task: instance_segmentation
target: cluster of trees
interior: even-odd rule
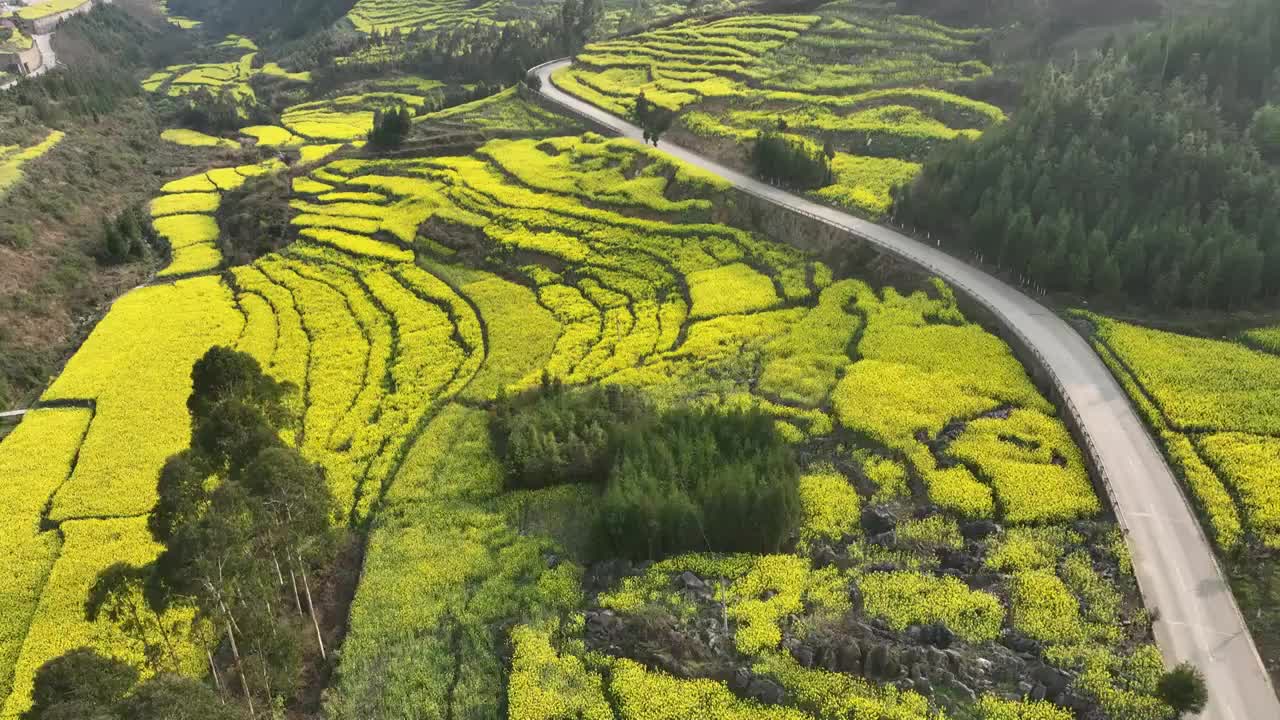
[[[539,390],[511,399],[500,399],[491,425],[498,454],[503,459],[509,488],[539,488],[564,483],[594,483],[603,489],[602,507],[592,531],[595,551],[601,556],[651,560],[691,551],[775,553],[793,537],[799,522],[798,467],[791,447],[777,434],[773,419],[758,411],[722,413],[713,409],[677,409],[660,413],[638,397],[615,388],[566,389],[553,382],[545,382]]]
[[[648,100],[642,90],[637,97],[633,104],[631,118],[635,124],[642,128],[645,143],[652,142],[656,147],[662,134],[669,130],[675,119],[675,112],[667,108]]]
[[[829,145],[820,150],[813,149],[804,142],[787,137],[782,126],[778,130],[760,132],[751,151],[751,162],[757,175],[770,182],[785,187],[803,190],[815,189],[831,184],[835,178],[830,164],[835,151]]]
[[[142,205],[138,204],[126,208],[113,217],[104,217],[103,222],[100,261],[106,264],[118,264],[143,258],[154,247],[158,240],[150,225],[148,214]]]
[[[367,134],[368,144],[375,149],[394,149],[400,147],[404,140],[413,128],[413,115],[408,106],[401,102],[398,106],[393,106],[375,111],[372,129]]]
[[[137,704],[181,686],[197,702],[213,694],[219,708],[239,693],[250,716],[258,702],[273,706],[292,698],[301,680],[303,655],[311,651],[326,656],[324,640],[315,608],[312,577],[331,557],[333,500],[321,470],[281,440],[281,431],[293,425],[293,389],[266,376],[252,356],[216,346],[197,362],[192,370],[193,390],[187,404],[193,424],[190,447],[166,461],[158,482],[159,500],[147,523],[153,538],[164,547],[154,563],[141,567],[118,563],[101,572],[84,607],[87,619],[110,618],[136,645],[157,679],[131,690],[137,675],[116,666],[102,670],[103,661],[77,651],[49,663],[40,673],[58,678],[59,667],[94,667],[117,678],[112,681],[85,680],[87,689],[72,678],[47,682],[47,693],[37,692],[33,720],[78,717],[234,717],[236,710],[213,713],[133,714]],[[178,669],[177,647],[184,635],[196,646],[209,648],[208,663],[218,694],[166,676]],[[51,714],[55,705],[80,702],[83,692],[103,711],[98,714]],[[194,608],[194,620],[183,628],[164,612],[174,607]]]
[[[559,381],[544,377],[540,390],[530,395],[499,399],[491,424],[491,428],[496,454],[503,459],[507,488],[512,490],[537,489],[568,483],[602,483],[607,476],[612,459],[617,449],[620,428],[652,414],[652,410],[642,399],[615,386],[601,387],[593,386],[567,391]]]
[[[88,648],[80,648],[49,661],[37,671],[34,680],[32,707],[21,716],[22,720],[237,720],[242,717],[235,707],[224,704],[212,690],[198,680],[167,673],[155,675],[140,683],[137,669],[121,661],[103,656]]]
[[[181,126],[212,134],[231,132],[250,124],[278,124],[278,119],[259,103],[238,96],[229,89],[212,89],[208,87],[201,87],[178,98],[165,101],[175,104],[176,120]]]
[[[1157,305],[1232,308],[1273,299],[1280,290],[1280,173],[1260,155],[1259,148],[1273,153],[1275,112],[1265,104],[1276,97],[1280,84],[1262,79],[1274,76],[1280,54],[1280,5],[1244,4],[1225,17],[1200,21],[1067,71],[1047,70],[1013,118],[976,141],[953,143],[930,159],[915,184],[895,191],[895,219],[939,234],[956,249],[971,253],[1036,287]],[[1271,63],[1236,74],[1242,62]]]
[[[224,681],[211,657],[211,671],[220,689],[235,681],[252,715],[255,697],[271,703],[290,698],[297,689],[309,629],[314,630],[315,650],[323,657],[326,651],[313,599],[311,576],[331,558],[334,539],[331,530],[334,503],[321,469],[281,440],[281,431],[295,424],[290,404],[294,389],[270,379],[250,355],[215,346],[192,369],[193,390],[187,405],[193,422],[191,447],[167,460],[158,483],[159,500],[147,524],[154,538],[163,548],[148,579],[150,604],[158,610],[178,603],[195,608],[198,628],[221,634],[231,655],[230,680]]]
[[[1230,123],[1238,127],[1247,123],[1258,106],[1280,98],[1280,6],[1267,0],[1238,0],[1231,8],[1189,20],[1179,21],[1175,15],[1163,32],[1128,49],[1128,55],[1139,75],[1151,85],[1168,84],[1176,80],[1192,83],[1204,82],[1204,90]]]
[[[291,240],[289,199],[291,195],[290,178],[286,173],[268,173],[248,179],[240,188],[223,194],[222,201],[215,215],[220,231],[218,243],[228,266],[248,265],[260,257],[282,248]]]

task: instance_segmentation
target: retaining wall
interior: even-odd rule
[[[13,69],[19,76],[25,76],[37,70],[42,66],[43,60],[39,48],[33,42],[33,46],[25,50],[9,52],[0,52],[0,70]]]
[[[24,19],[15,15],[14,20],[27,34],[46,34],[52,32],[61,21],[74,15],[91,10],[98,0],[85,0],[83,3],[71,9],[58,13],[32,20]]]

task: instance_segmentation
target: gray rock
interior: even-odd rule
[[[867,537],[870,544],[888,547],[892,547],[896,542],[896,532],[891,530],[885,532],[874,534]]]
[[[930,681],[925,677],[921,677],[913,681],[914,685],[916,691],[928,697],[932,695],[933,691],[933,687]]]
[[[1046,696],[1046,689],[1044,685],[1037,683],[1033,686],[1030,696],[1030,699],[1035,701],[1044,700]]]
[[[954,641],[955,637],[954,633],[944,625],[940,623],[935,623],[922,627],[919,641],[935,647],[944,649],[949,648]]]
[[[895,517],[884,509],[878,508],[866,508],[861,515],[861,523],[865,533],[869,536],[884,533],[892,530],[896,527],[897,521]]]
[[[833,549],[828,546],[824,546],[817,551],[814,556],[814,564],[815,568],[820,569],[833,565],[837,562],[837,555]]]
[[[808,668],[813,667],[815,660],[813,650],[805,645],[798,644],[789,650],[793,658],[802,666]]]
[[[949,665],[948,658],[945,652],[934,647],[930,647],[927,651],[927,660],[929,665],[938,668],[945,668]]]
[[[1036,683],[1044,686],[1047,698],[1054,701],[1065,692],[1071,681],[1071,675],[1047,665],[1041,665],[1033,670],[1032,677]]]
[[[819,651],[817,662],[822,668],[832,672],[839,672],[838,652],[836,648],[832,646],[826,646]]]
[[[863,659],[862,650],[856,641],[852,640],[846,640],[840,647],[837,653],[837,662],[840,671],[848,673],[857,673],[861,671]]]
[[[957,693],[967,698],[971,702],[976,702],[977,698],[976,692],[969,686],[963,683],[957,682],[952,685],[955,689]]]
[[[1017,687],[1019,698],[1027,698],[1031,693],[1034,687],[1030,682],[1024,681],[1018,683]]]
[[[979,540],[984,539],[999,532],[1001,527],[992,521],[983,519],[966,522],[960,525],[960,531],[962,536],[967,540]]]
[[[887,677],[886,670],[888,663],[888,651],[884,645],[877,644],[872,646],[867,652],[864,663],[864,675],[870,678],[883,678]]]
[[[750,698],[767,705],[780,705],[786,702],[787,697],[784,688],[776,682],[767,678],[755,675],[750,681],[745,693]]]
[[[1001,642],[1007,647],[1017,653],[1023,655],[1038,655],[1041,650],[1040,643],[1030,638],[1020,634],[1010,632],[1001,637]]]
[[[707,589],[706,583],[694,573],[690,571],[685,571],[678,576],[677,581],[678,586],[686,590],[700,591]]]
[[[988,675],[992,672],[994,665],[991,661],[985,658],[979,657],[972,660],[972,666],[977,673],[984,675]]]

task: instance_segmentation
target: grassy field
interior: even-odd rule
[[[1236,341],[1201,338],[1146,328],[1090,314],[1081,314],[1094,326],[1093,343],[1157,436],[1172,467],[1188,487],[1207,531],[1231,567],[1237,598],[1265,657],[1274,665],[1280,653],[1277,641],[1280,615],[1275,612],[1280,594],[1280,468],[1280,406],[1277,402],[1280,362],[1274,326],[1244,332]]]
[[[974,136],[1005,117],[999,108],[966,96],[968,86],[993,72],[977,57],[982,30],[947,28],[926,19],[897,15],[884,7],[859,0],[844,0],[821,6],[807,15],[749,15],[710,22],[688,21],[640,35],[591,44],[553,79],[563,89],[619,115],[628,114],[638,94],[679,114],[676,128],[700,138],[729,159],[745,166],[753,139],[763,130],[783,128],[787,134],[818,149],[830,142],[835,182],[815,192],[819,197],[874,217],[888,211],[890,187],[915,177],[920,159],[941,142],[960,136]]]

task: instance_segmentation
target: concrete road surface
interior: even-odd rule
[[[55,68],[57,64],[56,55],[51,43],[52,33],[32,35],[42,57],[42,67],[32,75],[37,75]]]
[[[950,283],[962,287],[1005,319],[1043,359],[1077,413],[1111,492],[1111,501],[1127,535],[1140,588],[1147,606],[1159,614],[1155,636],[1168,664],[1190,660],[1205,672],[1210,691],[1209,707],[1199,716],[1205,720],[1280,720],[1280,704],[1210,544],[1162,454],[1116,381],[1086,341],[1059,317],[1020,291],[948,254],[889,229],[770,186],[671,143],[661,142],[658,148],[676,158],[719,175],[742,190],[777,205],[811,215],[913,261]],[[550,75],[570,62],[561,59],[534,69],[542,81],[541,94],[561,106],[617,130],[624,136],[642,142],[641,130],[554,87]]]

